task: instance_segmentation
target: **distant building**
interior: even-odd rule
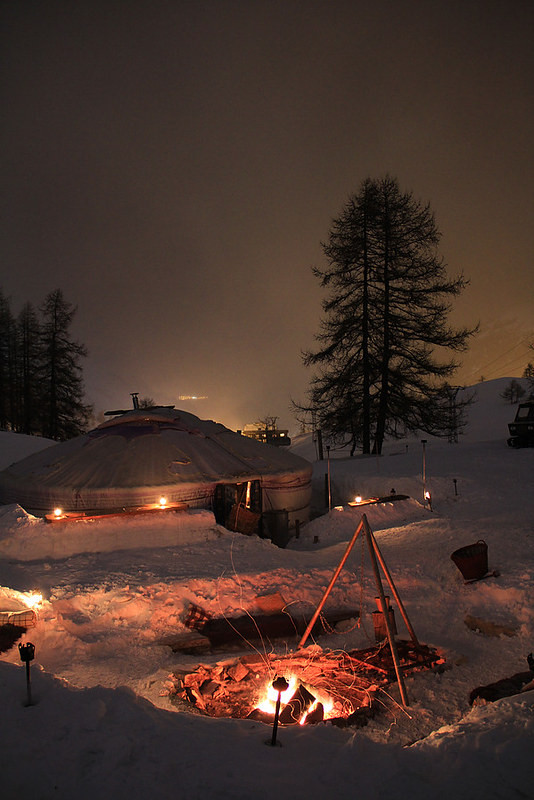
[[[246,425],[241,432],[242,435],[260,442],[277,446],[291,446],[291,440],[287,429],[282,429],[266,427],[259,427],[256,425]]]

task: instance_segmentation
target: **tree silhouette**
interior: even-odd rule
[[[64,299],[62,292],[58,289],[48,295],[42,308],[41,353],[42,358],[41,371],[42,390],[41,403],[42,434],[49,438],[62,440],[72,438],[85,430],[92,411],[91,407],[83,403],[83,383],[80,359],[88,355],[85,346],[71,339],[70,328],[76,309]]]
[[[463,275],[450,279],[437,250],[440,236],[430,207],[415,200],[411,193],[401,191],[396,179],[387,176],[379,180],[365,179],[358,193],[350,196],[339,217],[333,220],[328,241],[322,245],[328,266],[312,270],[329,294],[324,302],[320,333],[316,337],[320,349],[304,353],[304,364],[318,368],[311,380],[307,404],[294,404],[299,411],[313,410],[320,426],[336,442],[351,443],[351,455],[359,445],[364,453],[381,452],[385,435],[399,436],[408,431],[420,430],[439,436],[451,436],[451,412],[450,393],[445,390],[447,380],[459,365],[455,359],[439,360],[436,353],[463,352],[476,328],[454,329],[447,324],[451,298],[455,297],[468,285]],[[454,403],[454,420],[457,430],[461,429],[468,400]]]

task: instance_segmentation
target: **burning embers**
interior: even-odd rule
[[[338,651],[323,651],[320,647],[312,646],[294,653],[282,656],[268,655],[246,656],[234,661],[220,662],[212,666],[200,665],[195,672],[171,676],[172,688],[170,693],[187,700],[204,713],[216,717],[251,718],[269,723],[273,721],[278,693],[273,686],[275,678],[284,676],[289,687],[280,693],[280,725],[309,724],[328,721],[338,724],[363,725],[376,711],[376,698],[381,689],[395,681],[395,672],[389,647],[379,646],[349,653]],[[430,668],[443,661],[436,651],[423,645],[399,641],[398,645],[402,671],[406,674],[425,668]]]

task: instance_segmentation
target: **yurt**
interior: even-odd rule
[[[297,522],[304,523],[309,519],[312,465],[304,459],[278,447],[260,443],[230,430],[220,424],[171,407],[152,407],[121,412],[88,433],[74,439],[49,447],[13,464],[0,473],[0,504],[17,503],[30,513],[45,516],[58,506],[66,513],[99,514],[127,511],[157,503],[163,495],[168,504],[184,504],[190,508],[211,508],[218,523],[230,529],[282,539]]]

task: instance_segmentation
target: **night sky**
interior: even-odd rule
[[[78,310],[72,334],[90,350],[84,366],[87,399],[98,411],[129,406],[132,391],[238,428],[267,415],[278,415],[283,426],[294,427],[290,398],[303,399],[311,373],[302,366],[301,351],[314,346],[323,295],[310,267],[324,263],[320,242],[326,240],[331,222],[364,178],[390,174],[433,209],[443,236],[440,250],[453,276],[462,270],[472,283],[455,305],[453,323],[482,326],[456,381],[471,384],[479,379],[520,375],[533,354],[527,344],[534,341],[534,123],[534,5],[530,0],[386,1],[157,0],[34,2],[0,1],[2,210],[0,285],[17,314],[26,300],[37,306],[57,287]],[[179,401],[179,395],[204,395],[204,401]]]

